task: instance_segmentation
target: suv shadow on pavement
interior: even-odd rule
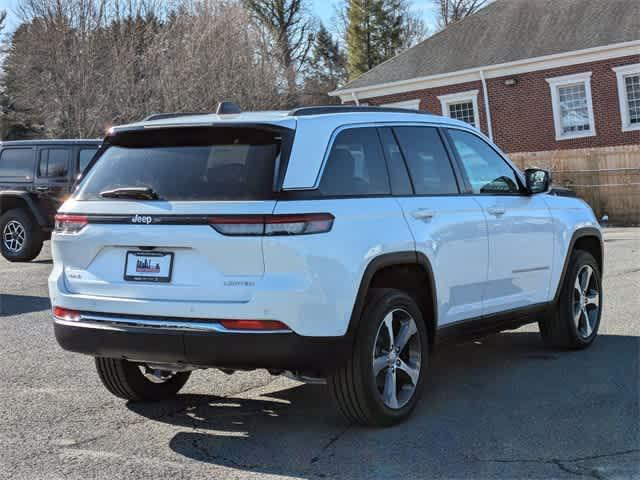
[[[6,294],[0,293],[0,318],[3,317],[25,314],[47,310],[51,308],[49,297],[40,296],[22,295]]]
[[[306,385],[277,391],[258,398],[220,397],[186,394],[171,402],[151,404],[129,404],[130,409],[148,418],[190,429],[175,434],[168,444],[174,452],[194,460],[256,473],[285,475],[295,477],[383,478],[401,475],[406,478],[553,478],[576,475],[628,478],[640,474],[639,389],[638,359],[640,342],[637,337],[601,335],[590,350],[578,352],[559,352],[542,347],[537,332],[497,334],[471,343],[447,347],[431,358],[432,366],[425,390],[428,401],[418,404],[413,420],[384,431],[347,425],[327,406],[322,385]]]

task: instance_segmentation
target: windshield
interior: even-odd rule
[[[146,188],[155,193],[158,200],[177,201],[248,200],[259,200],[272,199],[274,194],[274,176],[281,149],[282,132],[270,129],[248,128],[207,127],[203,128],[180,128],[122,133],[106,140],[108,147],[83,179],[75,196],[77,200],[114,200],[101,193],[128,188]]]

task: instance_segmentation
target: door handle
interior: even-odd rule
[[[431,210],[425,209],[416,209],[418,210],[414,210],[411,214],[415,219],[420,220],[428,220],[432,219],[435,214],[435,212]]]
[[[38,186],[37,185],[36,190],[41,192],[45,192],[49,190],[49,187],[45,186]]]
[[[504,215],[506,212],[506,208],[497,206],[487,207],[487,211],[491,214],[497,217]]]

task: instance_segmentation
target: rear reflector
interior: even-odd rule
[[[225,215],[213,216],[209,218],[209,223],[215,230],[224,235],[239,236],[254,236],[299,235],[323,233],[331,230],[335,217],[328,213],[310,213],[312,214],[270,215]]]
[[[253,331],[267,330],[271,331],[278,330],[289,330],[289,328],[282,322],[271,320],[220,320],[220,323],[226,328],[230,330],[255,330]]]
[[[88,217],[84,215],[57,214],[55,217],[55,231],[58,233],[64,233],[68,234],[77,233],[85,227],[89,222]]]
[[[73,310],[66,309],[64,308],[55,306],[53,309],[54,316],[58,319],[69,321],[76,321],[80,320],[80,312]]]

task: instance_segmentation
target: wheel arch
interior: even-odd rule
[[[40,210],[35,202],[27,192],[17,191],[4,191],[0,193],[0,215],[2,215],[8,211],[14,209],[19,208],[23,209],[31,214],[41,228],[46,228],[48,224],[46,216]]]
[[[376,257],[369,262],[362,277],[350,319],[346,337],[354,339],[360,323],[367,296],[371,288],[395,288],[406,291],[413,297],[421,310],[428,331],[430,347],[433,347],[437,325],[437,299],[434,275],[430,261],[424,254],[413,251],[387,253]]]
[[[583,250],[593,255],[597,263],[602,276],[604,265],[604,245],[601,231],[597,228],[593,227],[583,227],[574,232],[571,239],[564,259],[562,272],[558,283],[554,297],[554,302],[558,301],[562,287],[566,276],[570,258],[575,250]]]

